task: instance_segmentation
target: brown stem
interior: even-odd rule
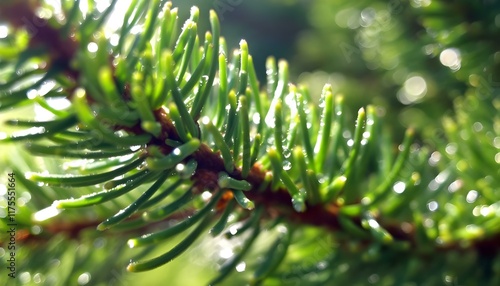
[[[29,33],[30,37],[29,47],[34,48],[45,47],[49,52],[49,58],[48,63],[60,66],[68,76],[74,79],[78,78],[79,72],[71,67],[70,63],[76,52],[78,45],[77,41],[72,37],[62,38],[60,31],[50,26],[47,20],[42,18],[35,14],[36,9],[40,7],[39,1],[8,1],[5,3],[0,4],[0,18],[6,19],[14,28],[23,28]]]
[[[98,219],[94,220],[85,220],[74,222],[70,222],[62,220],[55,220],[46,225],[42,225],[43,231],[41,234],[32,234],[29,228],[21,228],[16,230],[16,242],[26,245],[29,244],[44,243],[48,241],[58,234],[61,234],[70,239],[78,240],[81,239],[83,232],[89,230],[95,230],[102,221],[103,220]],[[181,212],[174,213],[163,220],[147,223],[149,224],[130,230],[120,230],[121,235],[125,234],[125,238],[133,236],[141,235],[159,228],[170,221],[179,221],[186,217],[192,216],[197,211],[194,209],[188,209]],[[140,214],[136,214],[127,219],[126,221],[132,221],[139,218]],[[111,231],[101,233],[104,234],[114,235],[113,228]],[[0,241],[0,246],[4,246],[7,245],[7,241]]]

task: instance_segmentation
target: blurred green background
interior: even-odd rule
[[[265,81],[265,59],[270,56],[289,60],[292,73],[292,81],[310,86],[312,96],[319,96],[321,89],[325,83],[331,83],[336,93],[343,94],[353,114],[361,107],[371,103],[383,107],[388,122],[399,122],[390,126],[400,138],[403,129],[411,125],[419,129],[429,128],[435,124],[441,116],[452,108],[452,100],[466,91],[467,85],[453,73],[459,71],[440,62],[439,58],[442,48],[421,23],[419,6],[427,1],[355,1],[316,0],[308,1],[293,0],[251,1],[238,0],[196,1],[172,1],[187,18],[190,6],[197,5],[207,15],[208,9],[215,9],[221,19],[222,34],[227,40],[229,47],[237,47],[240,39],[247,39],[261,83]],[[201,22],[201,32],[208,29],[208,20],[206,16]],[[454,55],[450,49],[452,60]]]

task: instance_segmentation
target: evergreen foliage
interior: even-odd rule
[[[13,169],[3,168],[4,173],[14,172],[17,182],[17,268],[16,284],[76,285],[122,284],[123,270],[139,272],[161,267],[194,247],[203,238],[237,241],[240,245],[220,263],[217,275],[204,282],[213,285],[241,283],[257,285],[500,285],[500,165],[500,101],[494,75],[499,68],[498,41],[500,9],[492,3],[481,4],[420,1],[388,6],[398,24],[408,17],[422,25],[411,29],[389,23],[387,27],[402,27],[403,42],[392,43],[384,29],[378,29],[380,40],[376,47],[363,44],[363,29],[371,29],[377,9],[366,11],[365,19],[373,18],[370,23],[355,27],[358,42],[344,33],[347,48],[362,54],[370,69],[378,69],[380,79],[393,76],[392,61],[402,62],[399,72],[416,71],[437,82],[439,94],[453,88],[454,107],[425,130],[422,122],[406,130],[400,141],[391,138],[391,117],[384,119],[385,109],[371,104],[359,109],[356,115],[349,114],[345,98],[330,84],[324,85],[320,94],[312,94],[307,86],[292,84],[288,62],[270,57],[266,63],[266,82],[259,82],[247,41],[242,40],[235,51],[230,50],[221,34],[219,20],[214,10],[208,16],[212,30],[201,36],[197,21],[208,14],[193,6],[189,18],[183,23],[172,3],[162,0],[133,0],[118,31],[109,32],[104,26],[118,0],[105,8],[86,0],[89,14],[79,8],[82,1],[6,1],[0,3],[0,20],[8,26],[6,35],[0,37],[0,110],[8,119],[0,140]],[[438,58],[446,52],[461,56],[460,66],[441,67]],[[6,257],[9,225],[2,219],[0,240]],[[367,6],[366,2],[344,4],[316,1],[314,7]],[[326,27],[331,19],[318,12],[317,25]],[[362,63],[352,63],[344,69],[359,75]],[[51,116],[40,120],[32,109],[43,110]],[[390,50],[404,49],[396,59],[389,58]],[[333,64],[343,54],[328,53]],[[10,147],[23,143],[25,152]],[[439,86],[439,79],[454,79]],[[416,44],[410,37],[418,30]],[[127,246],[138,251],[128,253]]]

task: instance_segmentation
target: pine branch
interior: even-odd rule
[[[55,233],[64,232],[75,238],[82,229],[95,226],[100,230],[127,224],[137,225],[134,233],[148,231],[164,219],[181,218],[175,226],[129,240],[131,248],[156,243],[197,225],[190,234],[168,253],[147,261],[130,263],[128,270],[143,271],[163,265],[187,249],[210,225],[214,234],[222,232],[230,214],[236,214],[244,223],[236,233],[252,230],[241,252],[226,264],[214,284],[225,278],[253,244],[266,222],[284,221],[288,233],[275,242],[286,250],[275,252],[266,267],[256,271],[255,284],[272,274],[283,259],[292,240],[292,225],[317,226],[339,236],[338,242],[345,246],[355,240],[358,249],[375,249],[377,253],[411,252],[417,257],[427,255],[433,251],[499,251],[495,232],[472,232],[466,229],[455,237],[437,236],[416,207],[405,211],[405,204],[412,200],[413,193],[406,191],[429,183],[426,149],[412,147],[413,129],[408,130],[398,153],[391,150],[392,142],[379,134],[380,120],[374,107],[360,109],[354,130],[343,127],[343,99],[334,96],[328,84],[323,90],[320,107],[316,109],[307,88],[290,85],[287,62],[268,61],[268,94],[261,94],[247,43],[243,40],[228,65],[224,41],[219,38],[218,19],[213,11],[210,16],[213,33],[206,33],[203,46],[197,35],[198,10],[194,7],[176,42],[177,11],[168,3],[157,1],[135,1],[127,12],[117,46],[110,45],[103,35],[95,36],[116,2],[95,17],[80,15],[83,20],[79,23],[76,2],[66,11],[67,21],[64,25],[42,19],[34,12],[41,2],[8,2],[1,5],[0,17],[5,18],[14,29],[29,31],[29,44],[14,47],[19,58],[26,52],[28,58],[38,58],[27,51],[42,49],[43,65],[33,71],[44,75],[41,80],[29,84],[17,73],[23,61],[4,60],[14,71],[1,86],[0,109],[38,103],[55,114],[56,120],[43,122],[9,121],[11,125],[35,128],[6,137],[3,142],[29,141],[28,151],[40,155],[102,159],[104,172],[97,165],[81,176],[27,174],[29,179],[42,183],[71,188],[103,184],[103,191],[78,198],[57,201],[50,208],[67,209],[116,202],[121,210],[98,225],[93,221],[49,230]],[[34,99],[25,92],[39,87],[45,80],[54,80],[56,88]],[[64,111],[55,111],[44,99],[50,97],[67,98],[73,105]],[[173,193],[183,183],[184,196],[176,192],[174,202],[154,209],[164,197]],[[178,213],[185,204],[197,201],[196,213]],[[136,36],[126,36],[137,23],[143,23],[143,31]],[[17,83],[28,85],[27,89],[9,88]],[[64,37],[67,30],[75,30],[75,37]],[[64,145],[76,147],[74,152],[65,151]],[[404,194],[400,196],[390,196],[391,189]],[[179,183],[165,182],[170,178],[178,178]],[[32,29],[31,23],[45,23]],[[91,44],[97,46],[94,51],[87,48]]]
[[[339,230],[341,227],[338,221],[339,206],[333,203],[326,207],[319,205],[307,205],[304,212],[296,212],[293,207],[291,193],[284,188],[273,189],[269,184],[263,191],[260,186],[265,185],[265,177],[266,171],[260,165],[254,165],[246,179],[253,187],[246,194],[249,199],[266,207],[268,215],[273,218],[280,217],[287,217],[290,221],[294,222],[327,227],[332,230]],[[60,32],[48,25],[40,26],[31,38],[30,48],[35,49],[40,45],[48,48],[51,54],[58,56],[48,59],[48,66],[55,66],[60,65],[66,74],[71,77],[72,82],[79,82],[78,73],[70,67],[70,63],[77,53],[78,43],[73,39],[60,39]],[[206,144],[202,144],[192,155],[187,157],[183,162],[193,159],[198,163],[197,169],[192,179],[195,186],[199,186],[197,192],[207,189],[214,191],[218,190],[218,174],[225,171],[224,163],[220,155],[214,152]],[[163,108],[154,111],[155,117],[160,124],[160,136],[151,139],[146,146],[157,146],[163,154],[170,154],[174,148],[164,143],[168,139],[180,142],[180,138],[173,123]],[[30,22],[21,22],[17,19],[24,18],[33,19],[33,22],[42,23],[46,21],[35,15],[33,11],[33,7],[29,7],[28,2],[20,2],[10,6],[6,6],[4,12],[7,19],[19,28],[24,28]],[[115,131],[124,130],[139,135],[147,133],[140,128],[140,123],[130,128],[123,126],[114,126]],[[244,180],[240,169],[236,167],[233,172],[229,174],[233,179]],[[404,232],[396,226],[389,227],[404,240],[410,240],[411,235],[401,236]],[[70,86],[66,93],[72,95],[77,86]],[[122,98],[126,100],[131,96],[123,93]],[[91,95],[87,97],[91,103],[95,100]],[[126,83],[125,92],[129,93],[128,83]],[[359,222],[360,218],[354,219]]]

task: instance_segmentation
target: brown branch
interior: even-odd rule
[[[70,64],[76,52],[78,45],[77,41],[72,37],[62,38],[60,31],[50,26],[47,20],[36,15],[34,11],[41,6],[39,1],[8,1],[5,3],[0,4],[0,18],[6,19],[9,24],[16,28],[23,28],[29,33],[30,37],[29,47],[33,48],[37,48],[41,47],[46,48],[49,52],[49,64],[57,65],[63,69],[68,76],[74,79],[78,79],[79,75],[78,70],[73,69]]]
[[[254,187],[246,193],[247,197],[257,205],[265,206],[265,214],[267,218],[284,217],[292,223],[311,225],[325,228],[335,232],[342,229],[338,219],[339,207],[334,204],[318,205],[306,205],[306,211],[299,213],[294,210],[289,192],[284,187],[274,190],[269,186],[259,192],[259,188],[265,181],[266,170],[256,164],[252,168],[247,178],[243,178],[240,170],[236,168],[230,175],[237,180],[245,179]],[[76,53],[78,44],[74,38],[61,38],[59,31],[55,28],[50,26],[33,12],[38,2],[21,1],[10,4],[0,4],[0,16],[4,18],[16,28],[26,28],[31,34],[30,48],[42,46],[48,49],[50,55],[49,64],[56,64],[62,67],[68,77],[78,83],[79,72],[73,69],[70,64]],[[195,190],[199,191],[208,189],[212,191],[218,191],[218,173],[225,170],[223,160],[219,153],[213,151],[209,146],[202,144],[199,149],[187,159],[193,158],[198,162],[197,169],[192,178]],[[166,154],[170,153],[173,148],[165,144],[165,139],[179,140],[179,138],[174,125],[163,108],[153,111],[162,129],[160,138],[154,138],[147,144],[157,146]],[[381,221],[382,225],[396,240],[407,241],[418,248],[415,238],[415,227],[409,222],[387,222]],[[500,252],[500,235],[471,242],[469,248],[474,248],[482,253]],[[96,222],[83,222],[51,231],[69,233],[71,238],[76,236],[84,229],[97,226]],[[116,126],[116,129],[120,129],[136,135],[144,133],[139,124],[131,128]],[[450,245],[443,246],[435,244],[435,249],[439,250],[456,249],[466,249],[457,242]],[[354,218],[354,222],[360,225],[360,218]],[[124,99],[129,101],[129,97],[124,93]],[[229,195],[225,200],[233,199]]]
[[[96,228],[102,221],[101,219],[92,219],[73,222],[61,220],[55,220],[46,225],[42,225],[43,231],[39,234],[32,234],[29,228],[21,228],[16,230],[16,242],[26,245],[31,244],[45,243],[52,239],[57,234],[61,234],[69,239],[80,240],[84,231],[91,230],[97,231]],[[193,207],[182,211],[174,213],[162,220],[150,222],[146,225],[129,230],[120,230],[121,235],[125,234],[127,238],[131,236],[141,235],[159,228],[172,221],[178,221],[193,215],[196,211]],[[123,222],[129,222],[140,218],[141,214],[135,214]],[[116,234],[112,228],[109,232],[102,232],[103,235],[112,235]],[[5,246],[8,241],[0,241],[0,246]]]

